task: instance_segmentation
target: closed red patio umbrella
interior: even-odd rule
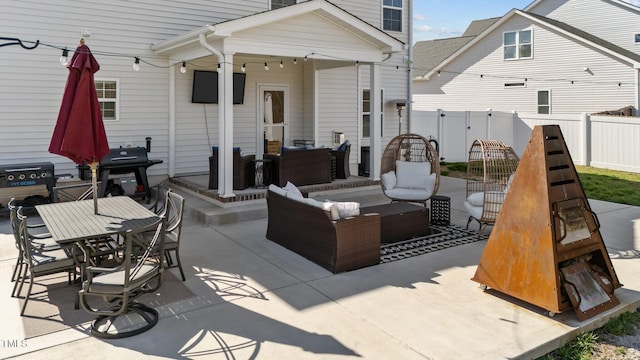
[[[98,162],[110,152],[94,82],[94,73],[99,70],[99,65],[89,49],[81,38],[80,43],[67,66],[69,72],[58,117],[49,147],[49,152],[65,156],[78,164],[89,164],[92,174],[92,182],[94,194],[94,212],[98,214],[97,203],[97,188],[96,183]]]

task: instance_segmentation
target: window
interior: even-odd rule
[[[635,44],[640,44],[640,33],[636,33],[634,36],[635,40]]]
[[[546,90],[542,91],[538,91],[537,100],[537,107],[538,109],[537,113],[540,114],[550,114],[550,91]]]
[[[370,138],[370,90],[364,88],[362,96],[362,134],[363,138]]]
[[[362,138],[370,138],[371,105],[370,90],[368,89],[363,89],[362,96]],[[380,99],[381,111],[381,129],[382,135],[384,132],[384,91],[385,90],[381,89]]]
[[[118,80],[97,80],[96,78],[95,83],[98,100],[102,114],[103,120],[118,120]]]
[[[271,4],[271,10],[276,9],[296,4],[296,0],[270,0]]]
[[[521,30],[523,31],[511,32],[504,32],[503,45],[504,59],[507,60],[532,58],[533,49],[532,36],[532,30]]]
[[[403,0],[383,0],[383,30],[398,31],[402,31],[402,4]]]

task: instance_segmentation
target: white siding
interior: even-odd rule
[[[39,40],[43,43],[34,50],[25,50],[17,46],[3,46],[0,61],[0,76],[3,85],[0,90],[0,163],[16,163],[50,161],[55,164],[57,173],[76,173],[75,165],[66,158],[48,153],[48,146],[57,116],[68,70],[57,62],[62,51],[44,44],[73,49],[77,47],[81,28],[91,28],[93,37],[86,42],[102,67],[95,77],[119,79],[120,93],[120,121],[105,123],[110,146],[115,147],[130,144],[144,147],[146,135],[153,137],[151,158],[164,160],[163,164],[149,168],[149,174],[167,174],[168,152],[168,69],[142,64],[139,73],[131,69],[134,55],[159,66],[166,66],[166,61],[153,55],[148,45],[183,33],[212,22],[217,22],[265,10],[267,2],[263,0],[234,1],[220,0],[213,7],[211,1],[176,2],[167,0],[141,1],[55,1],[37,1],[4,1],[0,17],[4,36],[34,41]]]
[[[418,110],[433,110],[439,108],[455,110],[484,110],[488,108],[501,111],[537,112],[537,90],[551,90],[552,113],[575,113],[611,110],[634,104],[635,84],[635,71],[627,65],[540,26],[532,23],[520,16],[515,16],[445,67],[439,76],[434,76],[429,80],[418,80],[414,82],[414,108]],[[504,31],[514,31],[527,28],[533,29],[534,49],[534,58],[527,60],[504,61],[502,51],[502,35]],[[505,88],[505,83],[526,82],[526,87]],[[587,66],[592,72],[583,71]]]
[[[534,13],[560,21],[586,31],[621,47],[640,54],[639,46],[634,44],[634,34],[640,33],[640,8],[636,7],[632,9],[625,6],[618,6],[609,1],[597,0],[575,0],[571,1],[545,1],[531,10]]]
[[[267,10],[268,0],[188,0],[179,2],[168,0],[144,0],[140,1],[108,0],[101,3],[87,0],[33,1],[5,1],[0,17],[4,36],[44,42],[32,52],[16,46],[3,47],[0,59],[0,76],[3,85],[0,90],[0,163],[15,163],[49,161],[55,164],[57,173],[76,173],[75,165],[65,157],[49,154],[47,150],[58,112],[68,70],[57,62],[61,52],[60,47],[76,48],[81,28],[91,28],[92,37],[86,41],[102,67],[95,78],[119,79],[119,120],[105,123],[110,146],[145,146],[145,136],[153,137],[150,158],[164,160],[163,164],[149,168],[149,175],[167,175],[169,166],[169,72],[167,58],[154,55],[149,46],[201,27]],[[322,140],[346,113],[351,122],[344,126],[351,133],[357,129],[358,109],[356,73],[350,66],[326,72],[319,87],[329,86],[329,90],[323,89],[320,104],[314,104],[314,83],[313,60],[305,63],[299,58],[297,66],[292,65],[292,59],[274,54],[247,58],[236,52],[234,56],[234,71],[238,72],[242,63],[248,63],[244,104],[234,106],[234,144],[249,153],[256,152],[257,116],[257,84],[287,85],[289,89],[289,139],[313,138],[314,106],[318,107],[321,123],[326,116],[329,125],[323,125],[318,137]],[[176,98],[176,174],[199,173],[207,172],[210,147],[218,142],[218,105],[191,104],[193,69],[216,70],[217,58],[207,57],[188,62],[186,75],[175,70]],[[335,52],[335,47],[371,54],[356,37],[346,36],[312,14],[244,33],[265,39],[286,38],[281,45],[283,50],[290,39],[295,46],[297,31],[306,27],[299,37],[306,39],[308,34],[316,34],[315,43]],[[384,64],[382,76],[387,97],[400,98],[407,97],[407,71],[394,69],[404,65],[403,54],[395,54]],[[381,0],[336,0],[335,4],[375,27],[381,27]],[[154,65],[142,63],[140,72],[134,72],[131,68],[135,55]],[[385,106],[385,118],[396,119],[395,108]],[[409,35],[406,30],[392,35],[405,42]],[[330,90],[336,88],[352,96],[336,97]],[[407,26],[410,1],[405,0],[404,21]],[[288,63],[284,70],[278,67],[280,59]],[[263,70],[265,60],[271,64],[269,72]],[[388,121],[385,134],[392,131],[393,125]]]

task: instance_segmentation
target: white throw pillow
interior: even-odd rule
[[[433,193],[435,187],[436,177],[436,173],[431,173],[428,178],[427,183],[426,190],[430,195],[430,197]]]
[[[381,175],[381,180],[383,184],[385,190],[389,190],[393,189],[396,185],[397,180],[396,177],[395,170],[394,172],[393,170]]]
[[[396,187],[414,189],[426,189],[428,178],[430,174],[431,166],[430,162],[409,162],[397,160],[396,163],[396,176],[397,178]]]
[[[285,187],[282,188],[288,192],[287,197],[293,198],[294,197],[301,198],[305,198],[304,197],[300,191],[295,185],[290,182],[287,182],[285,186]]]
[[[484,192],[477,192],[469,195],[467,199],[467,202],[473,206],[483,206],[484,200]]]
[[[335,202],[327,200],[328,203],[332,203],[334,208],[336,208],[340,219],[343,219],[349,217],[354,217],[360,215],[359,202]]]
[[[338,220],[339,216],[338,212],[333,203],[329,202],[323,202],[310,198],[303,198],[301,201],[309,205],[320,208],[326,211],[330,211],[331,220]]]

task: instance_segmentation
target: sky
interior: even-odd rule
[[[414,13],[413,20],[414,31],[413,34],[414,38],[414,42],[442,38],[461,36],[470,23],[474,20],[484,19],[503,16],[513,8],[522,9],[533,2],[533,0],[413,0]],[[638,6],[640,6],[640,0],[623,0]]]

